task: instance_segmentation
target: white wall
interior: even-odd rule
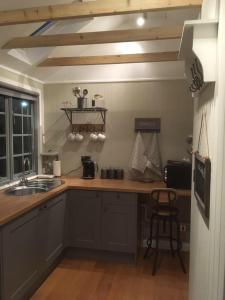
[[[218,1],[205,0],[203,4],[202,19],[215,19],[219,13],[218,54],[217,52],[218,62],[218,75],[214,90],[212,85],[205,90],[198,100],[195,100],[194,113],[194,145],[196,149],[202,113],[207,113],[207,120],[209,144],[209,155],[211,159],[211,165],[212,169],[211,178],[211,191],[210,216],[209,229],[205,224],[198,209],[194,195],[192,195],[191,238],[191,245],[189,299],[192,300],[222,300],[224,292],[224,270],[225,238],[224,232],[225,224],[224,183],[225,167],[224,163],[225,145],[224,137],[225,133],[225,107],[224,103],[225,95],[225,84],[224,80],[225,60],[224,56],[225,48],[225,5],[224,1],[220,1],[220,10],[218,10]],[[203,155],[207,155],[206,140],[203,141],[199,152]],[[210,55],[206,48],[205,55]]]
[[[81,85],[81,88],[88,88],[90,97],[97,93],[104,95],[105,101],[105,105],[108,110],[107,114],[106,129],[107,139],[104,144],[94,144],[90,142],[87,136],[83,143],[79,144],[68,142],[66,138],[69,132],[69,123],[65,115],[60,109],[64,100],[71,100],[76,106],[76,100],[72,93],[72,88],[76,85],[70,84],[45,85],[44,91],[45,101],[45,118],[46,150],[50,149],[59,151],[61,155],[63,172],[66,173],[80,165],[80,156],[89,154],[99,163],[100,167],[119,167],[123,168],[127,171],[130,158],[135,137],[134,126],[134,121],[135,117],[160,117],[162,120],[162,128],[160,136],[160,145],[164,164],[169,159],[182,159],[186,154],[186,148],[185,137],[192,132],[192,124],[193,112],[192,103],[184,81],[165,81],[157,82],[154,81],[150,82],[93,84]],[[88,121],[92,116],[86,117],[82,114],[80,122]],[[147,141],[150,135],[145,135]]]

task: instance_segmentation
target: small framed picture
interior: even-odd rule
[[[204,219],[209,220],[210,202],[210,192],[211,170],[211,162],[209,158],[204,158],[200,156],[198,152],[195,153],[194,166],[194,193],[199,207]]]

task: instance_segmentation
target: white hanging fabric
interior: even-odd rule
[[[158,139],[158,135],[157,133],[153,133],[151,141],[148,146],[146,152],[148,160],[147,163],[147,167],[152,171],[158,175],[161,176],[162,174],[162,164],[160,152]]]
[[[138,132],[134,145],[134,146],[131,158],[131,169],[134,170],[138,171],[143,174],[147,166],[147,163],[148,159],[146,154],[146,150],[141,133],[139,132]]]

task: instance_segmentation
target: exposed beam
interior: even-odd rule
[[[190,8],[193,7],[199,8],[202,4],[202,0],[99,0],[92,2],[78,2],[70,4],[44,6],[4,11],[0,11],[0,25],[9,25],[44,21],[86,17],[92,17],[133,13],[174,9]]]
[[[72,57],[61,57],[49,58],[38,65],[41,67],[71,66],[92,65],[114,64],[133,63],[153,62],[172,61],[176,61],[178,56],[178,52],[159,52],[157,53],[132,54],[122,55],[116,55],[98,56],[94,56]]]
[[[64,34],[37,36],[21,37],[15,38],[5,44],[2,48],[5,49],[27,48],[44,47],[66,46],[71,45],[86,45],[91,44],[112,43],[121,42],[140,41],[155,40],[168,39],[172,39],[181,38],[183,26],[169,26],[167,27],[159,27],[148,29],[122,30],[113,31],[91,32],[84,33]]]

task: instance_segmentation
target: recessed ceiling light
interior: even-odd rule
[[[136,19],[138,20],[136,21],[138,26],[141,27],[144,25],[146,20],[144,16],[140,16]]]

